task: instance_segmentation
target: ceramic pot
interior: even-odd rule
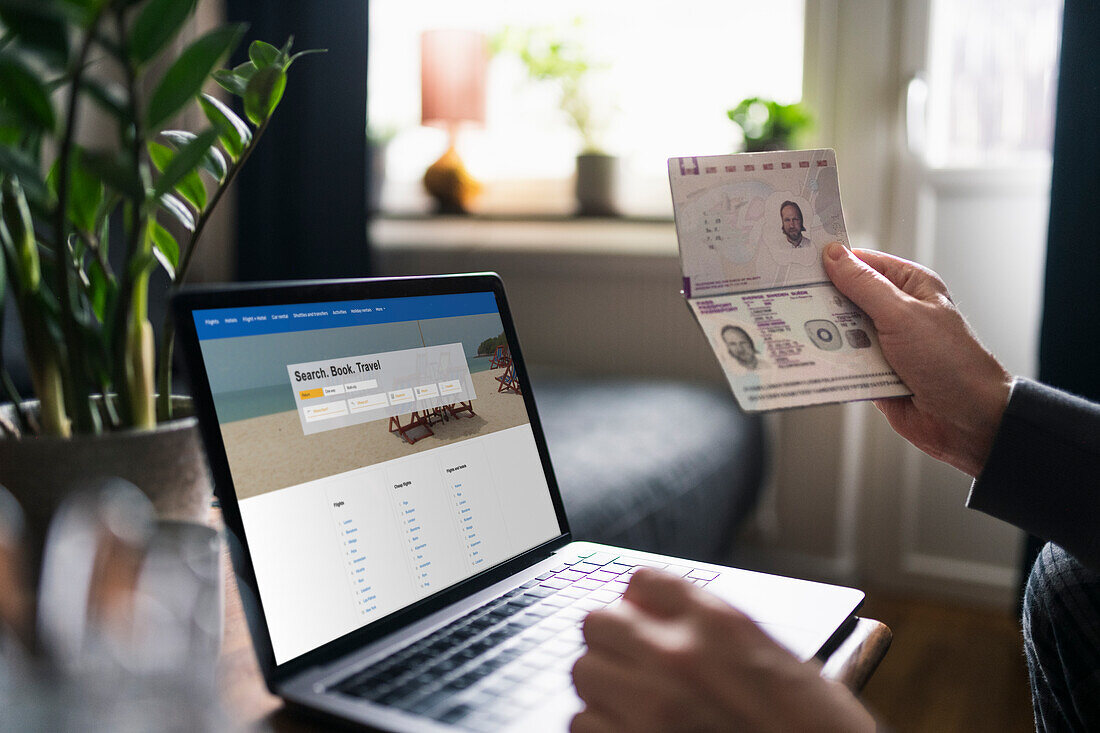
[[[575,190],[578,206],[578,216],[618,216],[617,197],[618,193],[619,159],[615,156],[600,154],[583,154],[576,157],[576,179]]]
[[[131,430],[70,438],[36,437],[20,439],[0,438],[0,484],[8,489],[22,505],[29,531],[41,538],[50,518],[63,499],[74,491],[116,476],[130,481],[151,499],[159,519],[209,524],[212,495],[212,485],[196,419],[193,415],[189,398],[174,398],[174,410],[185,416],[159,425],[153,430]],[[3,405],[5,417],[11,417],[12,405]]]

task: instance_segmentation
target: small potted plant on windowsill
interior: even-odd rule
[[[492,40],[493,53],[511,53],[518,57],[532,80],[556,84],[558,88],[558,104],[580,137],[581,147],[576,159],[576,180],[575,189],[579,216],[613,216],[618,214],[617,197],[619,159],[606,152],[599,141],[600,123],[591,92],[586,85],[590,73],[598,67],[591,62],[578,34],[581,24],[578,18],[573,23],[571,31],[545,27],[521,29],[507,27]]]
[[[742,147],[744,152],[759,152],[795,149],[800,146],[801,139],[814,128],[813,116],[803,103],[795,103],[784,105],[773,100],[759,97],[751,97],[742,100],[737,106],[727,111],[728,117],[741,129],[743,140]]]
[[[185,279],[208,218],[258,143],[284,93],[288,68],[301,55],[258,41],[249,46],[249,61],[235,68],[216,70],[243,37],[244,26],[228,25],[205,33],[173,57],[167,50],[195,8],[197,0],[37,0],[33,3],[0,0],[0,309],[7,291],[23,328],[25,352],[37,402],[21,402],[0,356],[0,398],[10,402],[0,416],[0,482],[19,498],[30,525],[32,546],[54,508],[76,480],[121,475],[149,494],[162,517],[205,521],[210,503],[209,481],[193,418],[175,419],[170,393],[173,325],[165,321],[158,350],[148,314],[150,274],[159,266],[174,286]],[[94,146],[78,143],[79,122],[92,104],[110,121],[114,139],[97,139]],[[177,114],[192,103],[200,106],[208,126],[196,132],[168,128]],[[242,100],[245,120],[203,89],[211,79]],[[124,265],[112,269],[108,246],[124,247]]]

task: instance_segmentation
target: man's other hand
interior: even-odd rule
[[[912,397],[875,400],[875,404],[898,433],[926,453],[976,477],[988,457],[1010,393],[1012,377],[980,343],[952,301],[944,283],[934,272],[907,260],[871,250],[849,250],[834,242],[823,249],[824,268],[836,287],[873,319],[885,358],[912,392]]]
[[[572,720],[572,733],[604,731],[865,731],[875,730],[874,719],[843,685],[821,679],[816,662],[801,663],[744,615],[713,595],[676,577],[643,568],[634,575],[619,605],[590,613],[583,625],[588,650],[574,665],[573,674],[577,692],[587,707]]]

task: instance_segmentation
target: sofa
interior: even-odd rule
[[[573,537],[719,563],[727,558],[738,529],[752,511],[759,496],[767,462],[767,447],[761,418],[740,412],[727,388],[676,381],[632,378],[595,378],[559,374],[533,368],[532,389]]]

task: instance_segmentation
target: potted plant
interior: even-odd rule
[[[581,146],[576,161],[576,194],[579,215],[605,216],[617,214],[617,196],[618,158],[607,153],[599,143],[600,119],[586,84],[589,74],[598,67],[592,63],[577,33],[582,23],[578,19],[573,22],[571,33],[548,27],[520,29],[507,27],[492,40],[493,53],[511,53],[518,57],[532,80],[557,84],[559,106],[579,135]]]
[[[758,152],[793,149],[799,147],[802,138],[812,130],[814,124],[812,115],[807,107],[801,103],[784,105],[772,100],[759,97],[751,97],[743,100],[735,107],[727,112],[728,117],[742,130],[744,152]]]
[[[172,419],[171,381],[172,323],[163,323],[158,349],[148,314],[150,274],[162,267],[174,287],[186,278],[207,221],[261,138],[284,93],[288,69],[301,54],[291,54],[291,40],[280,48],[258,41],[250,44],[248,61],[232,69],[217,69],[240,42],[245,27],[231,24],[207,32],[176,53],[169,50],[198,0],[0,0],[0,309],[6,289],[23,328],[25,353],[38,402],[31,408],[15,390],[0,353],[0,396],[11,403],[0,422],[0,482],[20,499],[33,531],[41,526],[75,479],[117,475],[131,480],[151,496],[162,517],[205,520],[210,502],[209,482],[193,419]],[[93,106],[114,133],[85,143],[79,135],[82,120]],[[169,128],[173,119],[191,104],[200,107],[207,124],[196,132]],[[243,102],[244,118],[205,90],[211,79]],[[108,249],[123,248],[122,265],[114,269]]]

